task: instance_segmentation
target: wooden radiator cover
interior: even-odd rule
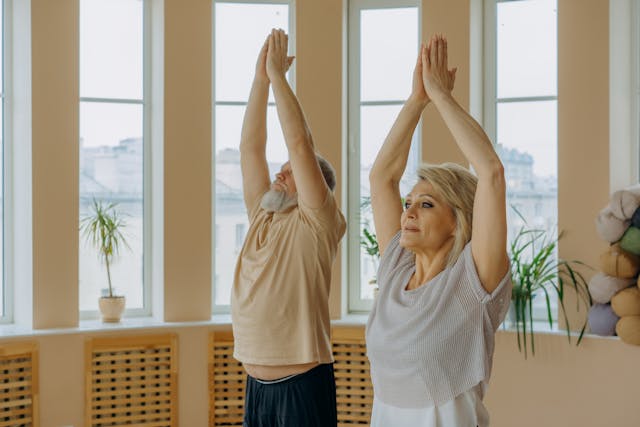
[[[222,332],[214,332],[210,334],[208,373],[209,379],[209,410],[210,426],[242,426],[245,386],[245,373],[240,363],[233,358],[233,335],[229,330]]]
[[[369,375],[369,367],[364,339],[364,330],[361,326],[351,328],[334,328],[332,332],[332,342],[335,361],[334,368],[336,382],[338,421],[338,426],[369,425],[373,396],[373,391]],[[246,374],[238,361],[233,358],[233,334],[229,331],[210,333],[209,358],[209,390],[210,426],[242,426]]]
[[[176,337],[173,333],[162,335],[116,337],[110,338],[94,338],[87,341],[85,350],[86,354],[86,402],[85,427],[97,427],[132,425],[142,427],[174,427],[178,426],[177,409],[177,352]]]
[[[336,385],[338,420],[338,426],[363,425],[369,425],[373,400],[373,389],[370,377],[369,363],[366,354],[366,348],[363,327],[355,327],[333,328],[332,335],[333,352],[335,361],[334,366]]]
[[[0,345],[0,427],[35,427],[39,426],[38,413],[38,358],[37,345],[33,343],[11,343]]]

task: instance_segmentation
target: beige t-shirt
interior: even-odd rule
[[[328,304],[332,266],[339,242],[345,232],[346,224],[344,217],[337,207],[333,194],[329,193],[323,207],[312,209],[301,204],[285,212],[267,212],[257,205],[250,214],[250,227],[237,263],[231,297],[232,319],[234,338],[234,357],[244,363],[260,365],[284,365],[317,362],[330,364],[333,360],[330,341],[330,322]]]

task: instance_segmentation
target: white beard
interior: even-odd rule
[[[261,208],[269,212],[280,212],[288,209],[292,207],[297,205],[297,195],[289,197],[284,191],[279,191],[271,189],[264,194],[261,200],[260,204]]]

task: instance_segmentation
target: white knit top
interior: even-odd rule
[[[470,242],[466,246],[457,261],[417,289],[406,290],[406,286],[415,270],[415,255],[399,245],[400,235],[399,231],[389,243],[381,259],[378,274],[379,292],[369,318],[366,331],[367,348],[375,397],[388,405],[407,408],[419,408],[443,404],[479,384],[483,394],[490,377],[494,347],[494,335],[505,316],[509,306],[512,286],[510,274],[506,274],[492,294],[488,294],[481,284],[472,256]]]

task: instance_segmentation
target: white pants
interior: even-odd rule
[[[386,404],[374,397],[371,421],[371,427],[489,427],[489,415],[479,395],[474,388],[463,393],[452,400],[440,405],[423,408],[400,408]]]

